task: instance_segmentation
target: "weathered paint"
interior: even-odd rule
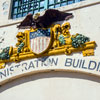
[[[100,67],[99,69],[100,63],[100,48],[99,43],[100,45],[100,38],[99,40],[100,34],[100,24],[99,19],[100,13],[99,8],[100,10],[100,0],[88,0],[75,4],[74,4],[64,7],[59,8],[59,10],[69,11],[73,13],[74,14],[74,18],[73,18],[68,21],[71,25],[71,29],[70,33],[72,34],[79,33],[84,35],[90,37],[91,40],[95,40],[97,44],[97,46],[95,52],[95,56],[87,57],[82,57],[82,55],[78,53],[74,54],[70,56],[60,55],[62,56],[53,56],[49,57],[42,62],[40,58],[37,60],[38,59],[32,59],[24,61],[17,63],[11,63],[7,64],[5,69],[0,70],[0,77],[2,82],[6,81],[7,82],[8,82],[14,78],[16,78],[13,76],[19,77],[18,75],[22,76],[25,75],[29,75],[25,73],[27,72],[30,74],[32,74],[35,72],[43,72],[47,71],[48,73],[42,73],[44,74],[39,73],[35,75],[24,77],[20,79],[4,85],[0,87],[0,99],[2,100],[11,99],[9,100],[13,99],[17,100],[20,99],[29,100],[27,99],[34,100],[32,99],[39,100],[62,100],[60,99],[67,100],[81,100],[90,100],[88,99],[95,100],[99,100],[100,98],[100,77],[95,77],[90,74],[99,76],[100,71],[99,73]],[[1,0],[0,3],[0,32],[1,34],[6,33],[0,37],[4,38],[4,41],[0,44],[0,48],[3,48],[7,46],[13,46],[17,43],[16,36],[18,31],[21,31],[16,28],[17,24],[13,25],[10,25],[16,23],[22,20],[24,18],[15,20],[8,19],[10,15],[10,13],[6,15],[3,15],[2,6],[3,2],[5,2],[5,0]],[[51,71],[63,71],[61,72],[53,72],[49,73]],[[70,72],[81,72],[79,73],[68,73]],[[46,60],[51,60],[51,64]],[[38,61],[39,59],[39,63],[43,63],[39,65],[38,66]],[[83,72],[88,73],[86,74],[80,74]],[[9,6],[11,0],[6,0],[9,1]],[[7,26],[3,27],[5,26],[3,25],[9,25]],[[7,9],[8,11],[9,13],[9,9]]]

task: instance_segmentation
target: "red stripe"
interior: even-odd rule
[[[31,39],[30,42],[32,51],[37,52],[35,53],[39,53],[45,50],[48,46],[50,39],[47,37],[38,37],[34,39]]]
[[[39,39],[39,53],[40,51],[40,42],[41,36]]]

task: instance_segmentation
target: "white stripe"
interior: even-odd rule
[[[34,52],[36,52],[36,39],[34,39]]]
[[[37,53],[39,53],[39,37],[37,37]]]
[[[40,53],[42,49],[42,37],[40,37]]]
[[[32,51],[36,53],[40,53],[44,51],[44,49],[45,51],[48,46],[50,41],[50,38],[48,37],[38,37],[34,39],[31,39],[31,47]],[[33,47],[33,48],[32,49],[32,47]]]
[[[46,36],[44,39],[44,49],[43,52],[46,48],[46,44],[47,46],[46,40]]]
[[[33,39],[31,39],[31,48],[32,50],[33,40]]]

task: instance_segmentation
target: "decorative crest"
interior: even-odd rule
[[[16,37],[17,37],[18,41],[17,45],[16,43],[16,48],[10,47],[4,48],[0,54],[0,68],[4,68],[6,62],[13,62],[13,61],[17,62],[21,60],[32,58],[34,58],[46,56],[61,54],[64,54],[69,55],[74,52],[78,52],[82,51],[83,55],[83,56],[87,56],[94,55],[94,49],[96,46],[96,45],[95,41],[89,41],[91,40],[87,37],[81,34],[79,34],[71,35],[69,31],[70,27],[70,23],[67,22],[61,25],[59,24],[54,25],[47,29],[33,29],[27,30],[24,32],[19,32]]]

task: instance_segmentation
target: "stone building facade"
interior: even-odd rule
[[[12,100],[24,99],[25,100],[56,100],[85,100],[90,100],[88,99],[95,100],[99,100],[100,96],[99,91],[100,93],[100,72],[99,68],[100,62],[100,46],[99,48],[100,40],[99,38],[100,34],[100,17],[99,19],[100,13],[100,1],[98,0],[85,0],[79,2],[73,3],[59,7],[55,8],[61,10],[59,11],[69,12],[73,13],[74,17],[73,18],[68,20],[71,26],[70,33],[72,35],[76,33],[79,33],[84,35],[90,38],[91,41],[95,41],[96,43],[95,54],[96,55],[92,56],[83,57],[81,53],[75,53],[71,55],[64,55],[66,54],[61,55],[49,56],[44,63],[44,68],[40,63],[36,69],[32,68],[29,67],[32,61],[35,67],[37,66],[37,62],[39,58],[30,59],[18,62],[19,63],[11,62],[7,63],[5,68],[4,69],[0,69],[0,99],[3,100],[9,99]],[[0,50],[8,46],[13,46],[14,48],[17,41],[17,40],[16,36],[19,31],[25,31],[23,30],[18,30],[16,26],[23,20],[26,15],[18,15],[14,16],[13,12],[15,8],[11,7],[15,4],[13,4],[13,0],[0,0]],[[79,61],[84,62],[84,66],[78,67],[78,64],[75,68],[73,65],[73,61],[74,63],[81,62]],[[24,71],[20,72],[20,68],[26,66],[25,63],[27,64],[27,69]],[[48,59],[53,61],[52,62],[52,66],[48,64]],[[65,21],[61,22],[56,22],[61,24],[67,22]],[[46,3],[43,4],[45,4],[44,9],[47,9]],[[41,8],[40,13],[43,9]],[[44,0],[45,2],[49,0]],[[26,0],[27,3],[28,0]],[[18,17],[17,19],[16,16]]]

